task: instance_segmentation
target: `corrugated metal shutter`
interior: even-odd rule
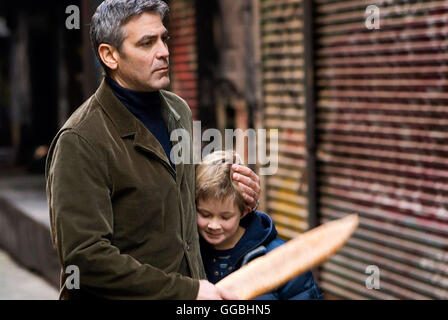
[[[197,54],[196,31],[196,21],[195,0],[174,0],[170,2],[170,14],[171,16],[169,28],[172,40],[170,42],[171,85],[173,91],[187,101],[192,111],[194,120],[198,117],[198,105]]]
[[[305,130],[303,86],[304,73],[303,66],[302,4],[300,0],[261,0],[260,6],[263,82],[264,126],[267,130],[271,129],[279,129],[279,167],[276,175],[266,177],[266,210],[272,216],[281,237],[288,239],[296,236],[308,228],[306,185],[303,181],[302,176],[306,166],[305,147]]]
[[[360,213],[360,228],[344,248],[322,267],[320,285],[325,291],[343,298],[368,299],[448,299],[448,92],[448,46],[447,39],[448,3],[444,1],[383,1],[377,3],[380,10],[380,30],[368,30],[364,25],[366,7],[376,1],[327,1],[317,0],[315,4],[317,106],[319,211],[322,223],[355,212]],[[371,264],[380,268],[380,290],[366,289],[366,268]]]

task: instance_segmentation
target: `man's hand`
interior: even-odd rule
[[[234,164],[231,168],[234,170],[233,179],[239,182],[238,184],[243,193],[243,196],[247,204],[250,211],[253,211],[256,207],[258,203],[260,191],[261,190],[260,185],[260,177],[256,174],[248,167]]]
[[[208,281],[206,280],[200,280],[199,284],[200,283],[198,295],[195,300],[238,300],[238,296],[227,290],[218,288]]]

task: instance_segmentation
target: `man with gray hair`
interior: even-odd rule
[[[200,254],[195,203],[195,170],[193,162],[174,164],[171,155],[174,143],[170,139],[170,133],[178,129],[187,130],[192,137],[192,119],[191,112],[186,102],[173,93],[163,90],[170,85],[169,68],[168,33],[162,22],[168,10],[167,4],[159,0],[106,0],[97,9],[91,24],[91,38],[94,51],[104,68],[106,75],[96,93],[77,109],[57,134],[50,147],[46,163],[47,195],[50,212],[52,236],[61,264],[61,299],[99,298],[114,299],[233,299],[238,297],[217,288],[205,279],[205,274]],[[246,167],[236,167],[235,180],[239,181],[249,208],[255,207],[260,189],[258,176]],[[80,288],[74,289],[69,285],[68,269],[73,270],[73,265],[79,269]]]

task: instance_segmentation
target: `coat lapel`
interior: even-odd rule
[[[172,168],[167,156],[163,148],[159,142],[143,124],[138,123],[135,134],[133,143],[135,148],[148,152],[154,155],[157,159],[163,163],[173,176],[173,178],[176,176],[173,168]]]
[[[164,96],[161,92],[160,96],[162,103],[162,116],[167,126],[170,136],[172,132],[177,129],[186,129],[182,125],[181,121],[181,117],[170,103]],[[176,183],[180,186],[184,172],[184,165],[182,162],[178,164],[175,164],[176,172]],[[173,149],[179,142],[175,141],[171,141]],[[183,149],[182,152],[186,152]]]
[[[179,186],[184,172],[184,163],[175,164],[175,171],[171,166],[168,158],[163,148],[159,142],[154,136],[121,102],[114,94],[104,79],[95,95],[103,109],[114,124],[122,138],[126,138],[133,137],[133,143],[136,148],[150,153],[160,160],[170,172],[175,180]],[[173,130],[183,128],[180,115],[176,112],[174,108],[161,92],[160,94],[162,105],[162,116],[168,130],[169,136]],[[172,142],[173,149],[178,142]]]

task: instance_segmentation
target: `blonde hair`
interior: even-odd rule
[[[195,195],[196,201],[213,199],[221,201],[228,199],[230,199],[235,203],[242,214],[243,214],[247,206],[243,197],[237,181],[234,181],[232,177],[233,173],[232,164],[244,165],[244,162],[236,152],[228,150],[222,150],[220,151],[216,151],[206,156],[196,168],[196,191]]]

